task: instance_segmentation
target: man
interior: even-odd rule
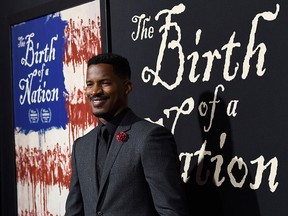
[[[86,94],[91,104],[93,113],[99,120],[97,127],[84,136],[76,140],[73,146],[72,157],[72,173],[69,193],[66,204],[66,216],[79,215],[93,216],[97,215],[112,216],[152,216],[156,215],[175,216],[186,215],[186,211],[183,186],[180,175],[180,163],[178,159],[175,141],[169,130],[140,118],[136,116],[128,106],[128,95],[133,88],[130,79],[131,73],[129,63],[125,58],[115,54],[102,54],[89,59],[86,80]],[[108,129],[106,136],[108,140],[107,145],[101,135],[104,126]]]

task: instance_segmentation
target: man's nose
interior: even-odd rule
[[[95,84],[92,89],[92,93],[93,95],[102,94],[103,92],[103,90],[101,86],[96,84]]]

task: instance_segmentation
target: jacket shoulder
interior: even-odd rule
[[[95,139],[96,141],[97,127],[96,127],[94,128],[86,134],[82,136],[77,138],[74,142],[74,145],[81,146],[85,144],[86,146],[90,143],[92,142],[90,141]]]

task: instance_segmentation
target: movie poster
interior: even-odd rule
[[[85,134],[97,124],[97,120],[91,116],[90,107],[86,100],[84,91],[85,83],[86,64],[89,58],[101,52],[101,33],[100,0],[97,0],[44,16],[12,26],[12,55],[13,73],[14,119],[16,159],[17,194],[18,200],[18,215],[64,215],[66,197],[68,195],[71,170],[70,157],[73,142],[76,138]]]

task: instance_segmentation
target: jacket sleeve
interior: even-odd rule
[[[76,148],[77,140],[76,140],[73,145],[72,154],[72,173],[70,181],[70,188],[68,196],[66,202],[65,211],[66,209],[65,216],[71,216],[75,215],[79,216],[84,215],[84,211],[83,204],[82,196],[79,183],[77,167],[76,158]]]
[[[180,162],[178,158],[177,147],[173,136],[169,130],[163,127],[156,127],[147,134],[141,153],[142,162],[146,179],[149,185],[152,194],[154,205],[159,215],[172,216],[181,216],[188,215],[187,210],[187,205],[186,195],[184,189],[184,184],[181,179],[180,168]]]

